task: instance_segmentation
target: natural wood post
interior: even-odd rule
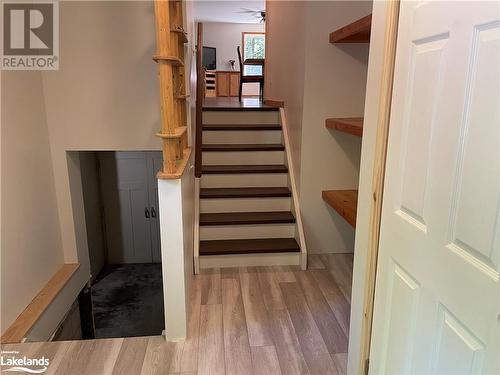
[[[184,77],[184,44],[187,40],[183,27],[182,1],[155,0],[156,33],[157,53],[153,58],[159,65],[160,99],[161,129],[157,135],[163,140],[163,170],[158,174],[158,178],[179,178],[182,174],[190,154],[188,144],[186,128],[185,101],[179,101],[180,89],[185,86],[183,81]],[[180,96],[186,97],[185,93]]]

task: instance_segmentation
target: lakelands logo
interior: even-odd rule
[[[24,356],[19,357],[19,352],[15,351],[1,351],[0,362],[2,368],[1,372],[21,372],[33,374],[41,374],[47,371],[48,367],[50,363],[49,359],[43,356],[38,358],[32,358]]]
[[[9,1],[4,0],[1,7],[2,31],[1,44],[1,54],[0,67],[5,70],[58,70],[59,52],[59,19],[58,2],[53,0],[43,0],[32,2]]]

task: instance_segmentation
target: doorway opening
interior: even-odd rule
[[[82,293],[79,299],[79,309],[82,332],[82,338],[111,338],[161,335],[165,327],[158,208],[158,197],[156,172],[161,169],[162,155],[160,151],[106,151],[102,152],[80,151],[79,156],[83,199],[91,275],[87,294],[89,303],[82,303]]]

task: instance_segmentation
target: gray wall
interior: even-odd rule
[[[49,135],[46,121],[41,74],[37,72],[2,72],[1,88],[2,92],[1,113],[1,166],[2,170],[1,215],[3,219],[1,223],[1,333],[5,331],[64,262],[49,142]]]
[[[96,278],[106,262],[104,229],[101,210],[102,206],[100,181],[98,168],[97,166],[98,160],[95,152],[80,152],[80,162],[85,218],[86,230],[87,234],[90,268],[92,279]]]

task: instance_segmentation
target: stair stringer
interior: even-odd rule
[[[200,178],[195,177],[194,200],[194,232],[193,236],[194,240],[193,256],[194,268],[194,273],[199,275],[200,271],[199,251],[200,237],[200,228],[199,224],[200,210]]]
[[[279,111],[280,115],[280,121],[282,128],[282,134],[285,147],[285,163],[288,168],[289,187],[292,193],[292,212],[296,219],[296,226],[295,237],[299,244],[301,249],[300,256],[300,265],[302,270],[307,270],[307,251],[301,215],[299,195],[294,172],[295,171],[291,154],[291,148],[289,136],[288,125],[286,119],[285,109],[282,106]]]

